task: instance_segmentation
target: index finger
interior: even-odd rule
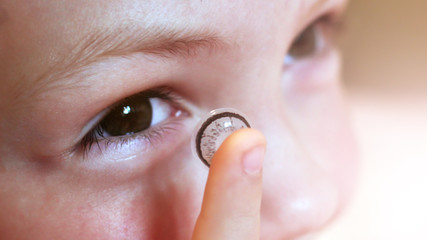
[[[234,133],[227,138],[215,154],[213,158],[207,182],[201,211],[194,230],[193,236],[193,240],[226,239],[239,239],[259,240],[260,211],[262,192],[262,164],[264,156],[266,143],[264,137],[259,131],[252,129],[243,129]]]

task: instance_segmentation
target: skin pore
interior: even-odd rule
[[[199,120],[212,109],[229,106],[245,113],[254,128],[260,131],[267,141],[262,177],[262,199],[260,215],[260,239],[296,239],[317,231],[329,223],[343,209],[352,189],[357,162],[353,139],[347,119],[339,82],[340,57],[331,39],[334,22],[342,12],[346,3],[342,0],[202,1],[143,1],[139,0],[51,1],[0,0],[0,215],[0,237],[6,239],[191,239],[201,206],[209,169],[191,153],[191,137]],[[160,116],[158,123],[141,132],[115,137],[95,135],[96,141],[90,142],[89,134],[117,103],[124,99],[148,91],[154,92],[153,115]],[[284,60],[296,39],[310,24],[315,27],[319,39],[314,51],[284,64]]]

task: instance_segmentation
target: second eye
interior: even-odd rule
[[[294,41],[289,49],[288,53],[284,59],[285,64],[290,64],[297,60],[307,58],[313,55],[317,52],[319,48],[321,35],[318,30],[316,24],[312,24],[303,31]]]

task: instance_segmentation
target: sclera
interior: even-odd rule
[[[192,137],[192,150],[193,154],[209,167],[212,159],[215,153],[226,138],[234,132],[243,128],[250,128],[251,126],[246,117],[238,110],[230,108],[221,108],[210,111],[209,113],[199,124],[196,131]]]

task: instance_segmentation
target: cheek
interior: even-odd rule
[[[189,150],[179,153],[175,153],[174,157],[165,158],[171,164],[160,164],[152,166],[148,172],[136,174],[129,178],[115,177],[110,173],[97,173],[66,168],[42,166],[38,169],[25,170],[18,174],[11,171],[0,175],[0,237],[7,239],[28,239],[28,235],[33,239],[174,239],[190,239],[194,224],[200,210],[200,206],[207,174],[207,169],[201,162],[191,158],[190,148],[184,148]]]
[[[121,183],[120,187],[114,187],[111,193],[102,189],[102,193],[93,201],[100,204],[95,208],[91,208],[82,212],[86,222],[93,224],[92,218],[100,219],[99,225],[95,226],[99,231],[104,233],[107,239],[112,239],[112,235],[118,239],[190,239],[196,219],[200,211],[204,188],[208,170],[199,160],[193,158],[189,147],[182,147],[183,151],[174,153],[164,157],[165,162],[153,166],[142,175],[133,179],[126,183]],[[104,229],[109,229],[106,233]]]
[[[145,228],[144,239],[190,239],[196,219],[200,211],[204,188],[208,170],[202,162],[193,158],[190,152],[183,154],[177,154],[171,161],[169,165],[164,165],[151,169],[150,176],[144,176],[141,182],[141,186],[148,186],[137,194],[128,205],[128,214],[123,214],[127,217],[127,221],[133,223],[136,228]]]

